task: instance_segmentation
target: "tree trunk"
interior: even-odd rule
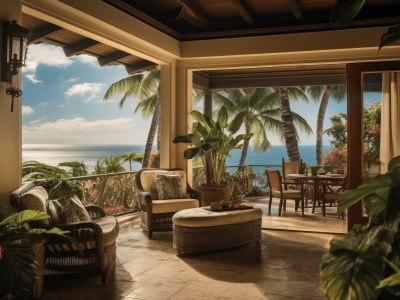
[[[204,115],[208,116],[208,117],[212,118],[212,92],[210,91],[205,91],[204,94],[204,107],[203,111]]]
[[[238,171],[243,171],[244,169],[243,165],[244,166],[248,151],[250,139],[245,139],[243,142],[243,146],[239,163]],[[245,132],[247,135],[250,131],[250,125],[245,120]]]
[[[289,97],[285,88],[275,88],[275,90],[278,94],[280,99],[281,113],[281,118],[284,138],[288,156],[289,161],[300,161],[301,160],[296,133],[295,126],[294,126],[292,113],[290,107]]]
[[[157,129],[157,150],[160,151],[161,145],[161,131],[160,124],[161,112],[160,115],[158,122]]]
[[[317,165],[321,165],[322,163],[322,157],[323,135],[323,126],[325,114],[330,96],[331,92],[331,86],[327,85],[328,86],[325,86],[324,92],[322,96],[319,108],[317,120],[316,139],[316,155]]]
[[[145,148],[143,160],[142,164],[142,168],[147,168],[149,164],[149,160],[152,149],[152,148],[156,134],[157,128],[158,126],[161,113],[161,105],[159,100],[158,98],[156,105],[153,115],[149,132]]]

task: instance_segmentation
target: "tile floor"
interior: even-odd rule
[[[146,300],[157,299],[185,300],[196,299],[268,299],[272,300],[285,299],[312,300],[325,298],[319,288],[318,265],[321,257],[326,253],[332,234],[309,233],[290,231],[263,230],[261,244],[254,243],[236,249],[188,256],[177,256],[172,246],[172,233],[155,233],[153,240],[148,240],[138,225],[138,221],[127,218],[121,222],[121,232],[118,239],[116,275],[105,286],[101,285],[99,277],[50,281],[46,281],[42,299],[94,300],[99,299],[142,299]]]

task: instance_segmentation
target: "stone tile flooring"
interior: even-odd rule
[[[326,251],[333,235],[270,230],[263,230],[261,244],[253,243],[237,249],[186,256],[177,256],[172,246],[172,233],[155,233],[153,240],[148,240],[139,227],[137,220],[126,219],[122,223],[117,250],[117,265],[114,278],[110,278],[105,286],[101,285],[99,277],[46,281],[42,299],[94,300],[99,299],[169,299],[173,300],[206,299],[293,299],[304,300],[325,299],[319,288],[318,263]]]

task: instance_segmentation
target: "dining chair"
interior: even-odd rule
[[[327,215],[326,214],[326,205],[329,204],[329,206],[333,207],[337,207],[341,198],[342,193],[344,192],[347,186],[347,176],[345,176],[341,182],[336,181],[334,182],[323,182],[322,185],[322,208],[323,216]],[[343,220],[344,218],[344,213],[341,213],[341,216]]]
[[[286,200],[289,199],[295,200],[296,203],[295,208],[296,212],[299,204],[297,203],[301,202],[301,207],[302,215],[304,215],[304,206],[303,183],[295,183],[301,186],[300,190],[285,190],[281,187],[283,187],[282,177],[279,171],[266,170],[266,174],[268,182],[269,188],[270,199],[269,200],[269,214],[271,214],[271,210],[272,200],[273,197],[280,199],[279,206],[279,210],[278,215],[281,216],[282,212],[282,207],[285,212],[286,210]]]
[[[284,158],[282,158],[282,172],[284,184],[284,189],[287,190],[290,183],[293,187],[293,185],[297,185],[299,183],[296,180],[288,178],[288,174],[300,174],[301,172],[300,173],[302,166],[302,162],[301,158],[300,161],[287,162],[286,163]]]

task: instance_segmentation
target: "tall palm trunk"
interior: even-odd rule
[[[278,94],[280,99],[281,113],[281,118],[284,138],[288,156],[289,161],[300,161],[301,158],[299,150],[295,127],[293,122],[293,118],[290,106],[289,97],[286,88],[275,88],[275,90]]]
[[[240,159],[238,171],[245,169],[243,167],[247,156],[249,145],[250,139],[245,139],[243,142],[243,146]],[[245,132],[246,134],[250,133],[250,126],[248,123],[248,121],[245,121]]]
[[[316,153],[317,165],[321,165],[322,163],[322,157],[323,135],[323,126],[325,114],[330,96],[331,94],[331,87],[332,86],[329,85],[325,86],[324,92],[322,96],[319,108],[317,120],[316,139]]]
[[[157,99],[157,101],[152,119],[150,128],[145,148],[143,160],[142,164],[142,168],[147,168],[149,164],[149,160],[152,148],[156,134],[158,125],[159,125],[159,121],[161,113],[161,105],[159,99]]]
[[[161,112],[160,115],[158,122],[157,131],[157,150],[159,151],[161,147],[161,129],[160,124]]]

